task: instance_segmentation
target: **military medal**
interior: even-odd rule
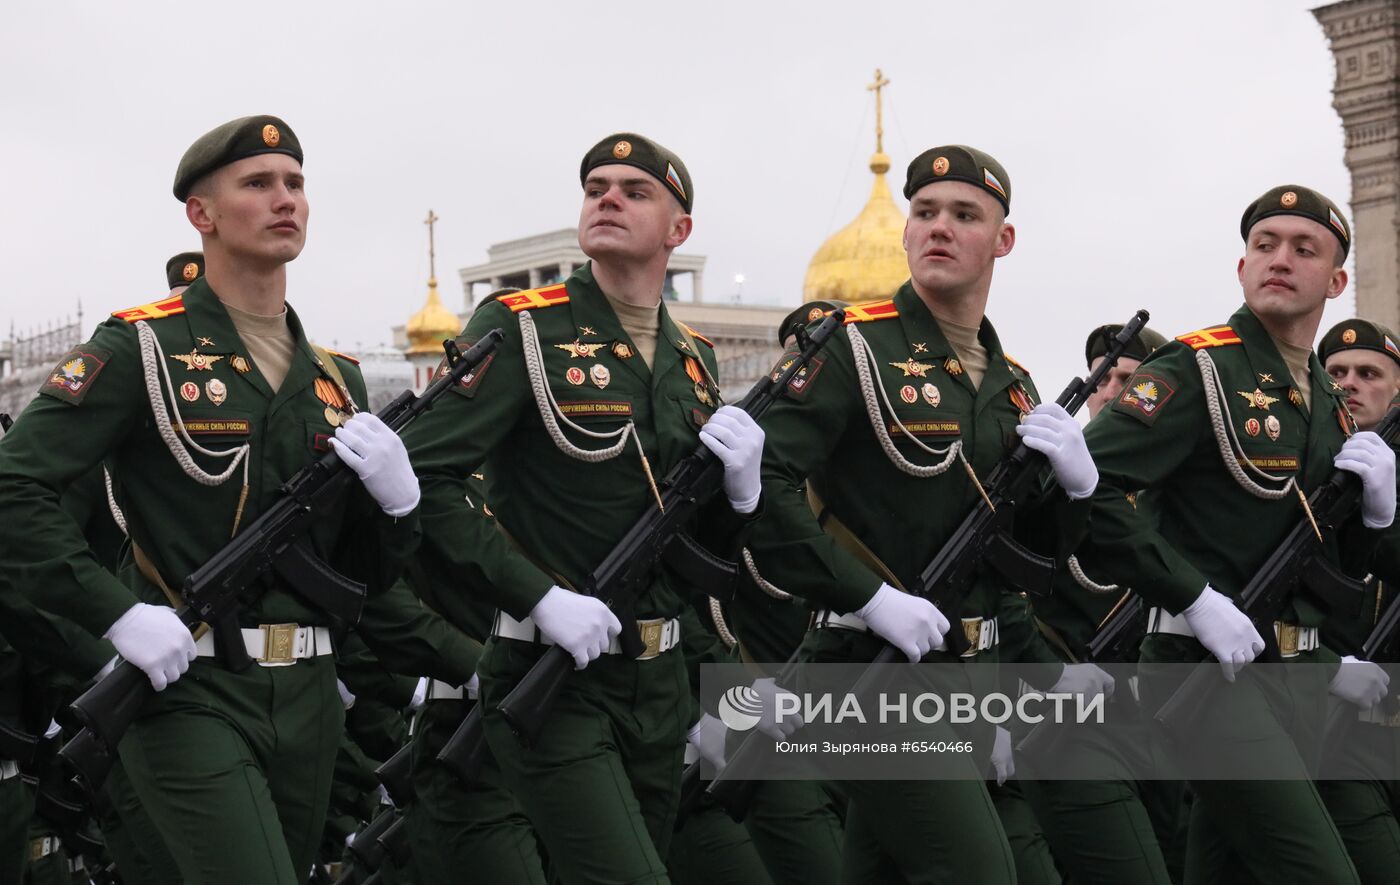
[[[594,385],[600,389],[606,388],[610,381],[610,372],[607,367],[600,364],[594,364],[589,371],[590,378]]]
[[[888,365],[902,370],[905,377],[926,377],[927,371],[934,366],[922,363],[911,358],[901,362],[892,362]]]
[[[215,378],[206,382],[205,389],[206,394],[212,403],[217,406],[223,404],[227,397],[227,388],[224,382],[219,379]]]
[[[701,382],[696,382],[694,386],[694,392],[698,400],[709,407],[714,405],[713,399],[707,387]]]
[[[1258,436],[1260,432],[1260,422],[1254,418],[1249,418],[1245,424],[1245,431],[1249,436],[1254,437]]]
[[[900,390],[900,398],[907,404],[912,404],[916,402],[918,398],[918,394],[915,388],[911,385],[904,385]]]
[[[1288,396],[1290,401],[1293,405],[1302,408],[1304,405],[1304,401],[1300,391],[1296,388],[1290,388]]]
[[[931,406],[936,408],[941,404],[941,394],[938,388],[932,382],[927,382],[922,387],[922,394],[925,401]]]
[[[565,373],[566,380],[571,384],[576,386],[584,384],[585,379],[585,372],[576,366],[572,366]]]
[[[944,364],[944,370],[950,375],[956,376],[963,374],[963,369],[958,359],[954,358],[948,358]]]
[[[1009,390],[1009,397],[1011,402],[1018,410],[1022,418],[1031,412],[1034,406],[1028,394],[1020,384],[1014,384]]]
[[[331,406],[327,406],[323,412],[326,422],[335,428],[341,426],[342,420],[342,415],[338,410]]]
[[[1265,411],[1269,410],[1270,405],[1279,401],[1278,398],[1269,396],[1257,387],[1253,392],[1241,391],[1237,391],[1237,394],[1245,398],[1249,403],[1251,408],[1257,408]]]
[[[593,358],[597,352],[606,346],[604,343],[585,344],[577,340],[566,344],[555,344],[554,346],[559,349],[564,350],[570,354],[571,358]]]
[[[346,406],[346,401],[337,386],[325,378],[317,377],[314,382],[314,391],[317,398],[328,406],[338,411]]]
[[[634,352],[627,344],[620,342],[615,342],[611,349],[614,356],[619,359],[628,359],[634,356]]]
[[[213,363],[223,358],[221,355],[206,355],[193,351],[189,354],[171,354],[170,358],[184,363],[188,371],[211,371]]]
[[[1264,424],[1265,431],[1271,440],[1278,440],[1281,434],[1281,424],[1278,418],[1272,414],[1266,417]]]
[[[231,365],[239,374],[245,374],[251,371],[251,366],[245,357],[239,355],[234,355],[231,359]]]
[[[181,385],[180,391],[182,398],[189,402],[195,402],[199,396],[199,386],[193,382],[186,382]]]

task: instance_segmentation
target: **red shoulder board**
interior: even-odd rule
[[[894,318],[898,316],[898,311],[892,298],[881,301],[868,302],[864,304],[854,305],[846,308],[844,324],[876,321]]]
[[[496,300],[511,310],[516,313],[526,310],[546,308],[568,303],[569,297],[564,283],[543,288],[528,290],[500,296]]]
[[[693,337],[709,346],[712,350],[715,347],[714,342],[699,333],[694,329],[686,324],[682,323],[677,323],[683,328]]]
[[[1003,353],[1003,356],[1006,362],[1011,366],[1019,370],[1023,373],[1029,376],[1031,374],[1029,370],[1008,354]]]
[[[1224,325],[1198,330],[1175,338],[1195,350],[1239,344],[1243,341],[1231,327]]]
[[[134,323],[143,320],[156,319],[184,313],[185,309],[181,293],[161,300],[118,311],[113,312],[112,316],[123,320],[129,323]]]
[[[360,362],[358,359],[348,354],[327,348],[326,347],[326,352],[336,357],[338,357],[358,366]]]

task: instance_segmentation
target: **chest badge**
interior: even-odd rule
[[[941,403],[941,394],[937,386],[930,382],[928,382],[923,385],[921,390],[923,398],[928,405],[937,408]]]
[[[579,326],[579,332],[581,336],[595,336],[597,333],[592,327],[586,326]]]
[[[1290,388],[1288,395],[1289,401],[1295,406],[1301,408],[1305,405],[1301,392],[1296,388]]]
[[[628,359],[634,356],[634,351],[626,344],[622,342],[617,342],[612,345],[611,351],[616,358],[621,359]]]
[[[573,342],[553,345],[557,348],[565,351],[569,353],[571,358],[593,358],[597,352],[607,345],[601,343],[585,344],[577,340]]]
[[[917,377],[922,378],[927,376],[927,372],[934,367],[929,364],[921,363],[911,358],[901,362],[892,362],[888,365],[902,370],[905,377]]]
[[[928,353],[927,343],[921,342],[917,342],[912,344],[915,354]]]
[[[193,382],[184,382],[180,388],[181,397],[188,402],[194,402],[198,399],[200,392],[199,386]]]
[[[217,406],[221,405],[226,401],[227,395],[227,388],[224,382],[220,379],[214,378],[206,382],[205,387],[205,392],[211,402]]]
[[[231,359],[231,365],[238,374],[246,374],[251,370],[251,366],[247,359],[240,355],[234,355]]]
[[[950,375],[955,376],[962,375],[964,371],[959,360],[951,357],[945,361],[943,369]]]
[[[1272,414],[1266,417],[1264,424],[1265,431],[1270,440],[1277,441],[1281,434],[1281,423],[1278,417]]]
[[[199,336],[197,339],[199,346],[204,347],[214,347],[214,342],[210,338],[203,336]]]
[[[1237,394],[1245,398],[1249,403],[1250,408],[1255,408],[1267,411],[1272,404],[1279,402],[1279,398],[1273,397],[1266,394],[1260,389],[1256,388],[1253,392],[1243,391],[1237,391]]]
[[[170,358],[183,363],[188,371],[212,371],[213,364],[224,357],[221,355],[206,355],[193,351],[189,354],[171,354]]]
[[[1244,430],[1251,437],[1256,437],[1259,435],[1261,428],[1260,422],[1255,418],[1249,418],[1245,423]]]
[[[914,404],[918,399],[918,393],[912,385],[904,385],[900,390],[900,399],[907,404]]]
[[[714,407],[714,400],[705,384],[697,381],[694,385],[694,392],[698,401],[708,406]]]
[[[606,388],[610,382],[610,372],[607,367],[600,364],[594,364],[589,371],[589,376],[594,385],[600,389]]]
[[[565,375],[567,382],[574,386],[582,385],[586,379],[584,371],[580,368],[576,366],[572,366],[566,371]]]

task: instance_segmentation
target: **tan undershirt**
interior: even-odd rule
[[[624,331],[628,334],[647,367],[651,370],[658,340],[659,316],[660,302],[650,307],[629,304],[614,299],[604,294],[617,316]]]
[[[978,340],[979,326],[964,326],[939,317],[938,323],[948,341],[952,345],[965,372],[974,389],[978,389],[987,369],[989,360],[987,350]]]
[[[1302,395],[1306,410],[1311,411],[1311,378],[1309,366],[1309,359],[1312,352],[1310,348],[1299,347],[1273,338],[1275,345],[1288,368],[1295,385]]]
[[[263,316],[242,311],[225,304],[226,309],[236,330],[248,349],[251,360],[256,365],[274,393],[279,389],[289,370],[295,347],[295,339],[289,328],[285,306],[280,314],[273,316]]]

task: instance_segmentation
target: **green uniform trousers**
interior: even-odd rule
[[[694,811],[686,817],[673,836],[667,857],[670,880],[675,885],[774,885],[746,828],[731,818],[719,807],[707,799],[701,799]]]
[[[479,781],[467,787],[434,759],[468,711],[470,702],[432,699],[425,704],[417,719],[413,741],[413,775],[417,798],[405,812],[412,844],[411,869],[415,882],[430,883],[457,881],[468,870],[473,880],[511,885],[544,885],[546,880],[537,837],[519,802],[505,789],[499,768],[489,758]]]
[[[678,806],[683,752],[691,712],[690,689],[683,655],[677,648],[646,661],[634,661],[619,655],[602,655],[583,671],[570,673],[538,745],[525,750],[495,708],[546,647],[514,640],[491,639],[479,668],[486,710],[486,737],[503,773],[506,786],[519,799],[546,848],[551,872],[567,885],[617,885],[670,882],[663,859],[668,850]]]
[[[121,762],[117,760],[112,767],[94,804],[103,839],[109,853],[126,880],[144,885],[181,885],[182,881],[175,860],[141,804],[138,796]]]
[[[230,673],[211,659],[198,658],[178,682],[153,697],[120,745],[120,755],[141,803],[173,855],[187,885],[247,885],[301,885],[310,870],[324,822],[344,710],[335,685],[334,658],[325,655],[284,667],[251,666],[242,673]]]
[[[0,780],[0,883],[11,883],[20,881],[28,862],[28,829],[33,810],[33,800],[21,777],[16,775]]]
[[[845,798],[839,794],[839,785],[815,781],[757,781],[744,824],[775,885],[837,885],[840,875],[844,830]]]
[[[1400,812],[1400,782],[1363,778],[1368,771],[1394,771],[1400,751],[1400,728],[1357,722],[1348,732],[1345,764],[1356,769],[1357,780],[1319,780],[1317,786],[1363,883],[1400,883],[1400,824],[1396,821]]]
[[[1186,884],[1303,881],[1320,885],[1360,885],[1342,839],[1309,775],[1316,737],[1307,733],[1312,721],[1297,722],[1292,735],[1284,725],[1296,711],[1313,711],[1317,697],[1324,697],[1330,668],[1312,665],[1316,652],[1300,653],[1286,680],[1266,680],[1247,666],[1230,686],[1221,681],[1203,703],[1202,730],[1194,736],[1216,756],[1213,761],[1245,775],[1255,773],[1262,778],[1278,772],[1288,780],[1190,780],[1193,793],[1186,858]],[[1200,658],[1200,645],[1193,639],[1154,633],[1145,640],[1139,670],[1146,709],[1158,709],[1180,678],[1180,670],[1167,674],[1152,665]],[[1323,724],[1319,715],[1316,730]]]
[[[1013,779],[1001,785],[993,781],[987,782],[987,788],[1006,834],[1016,864],[1016,880],[1019,885],[1058,885],[1064,880],[1057,868],[1045,833],[1019,782]]]

